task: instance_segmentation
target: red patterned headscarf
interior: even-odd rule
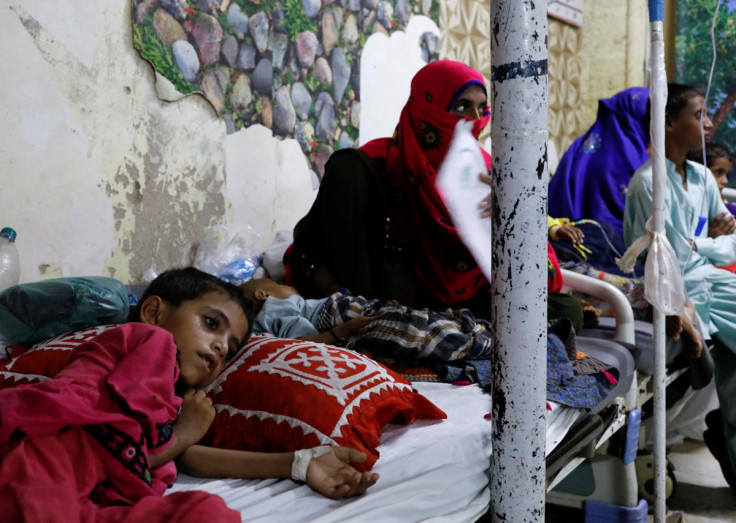
[[[390,192],[387,196],[389,217],[399,244],[411,248],[411,256],[417,256],[415,269],[422,283],[430,294],[442,303],[451,304],[469,299],[488,283],[471,255],[460,239],[449,214],[435,186],[435,178],[451,142],[459,117],[449,112],[456,100],[472,85],[479,85],[486,91],[482,75],[468,65],[451,61],[438,61],[424,67],[413,77],[409,100],[403,109],[393,138],[384,138],[371,141],[361,148],[370,158],[386,160],[385,178]],[[473,134],[477,138],[490,119],[490,114],[488,110],[480,120],[474,120]],[[491,168],[491,157],[481,148],[487,167]],[[480,194],[477,202],[467,202],[474,206],[482,199]]]

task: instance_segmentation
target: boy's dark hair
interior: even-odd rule
[[[677,118],[682,110],[689,104],[690,99],[696,96],[705,96],[705,92],[703,88],[684,84],[674,83],[668,83],[668,96],[664,112],[672,118]]]
[[[252,278],[239,285],[238,288],[244,297],[250,293],[247,292],[248,288],[256,284],[258,279]],[[257,300],[251,302],[253,310],[254,315],[258,315],[263,307],[264,303]],[[250,302],[249,298],[244,298]]]
[[[726,158],[729,162],[734,163],[734,156],[730,149],[724,145],[716,143],[707,143],[705,150],[705,155],[706,165],[710,167],[713,163],[713,162],[719,158]],[[693,149],[687,153],[687,159],[698,163],[702,164],[703,160],[703,149]]]
[[[249,339],[252,332],[254,311],[252,303],[245,297],[240,289],[235,285],[192,267],[168,270],[159,275],[145,290],[137,305],[131,309],[128,318],[128,322],[140,322],[140,305],[151,296],[158,296],[164,301],[177,307],[186,301],[193,300],[211,292],[217,292],[226,296],[239,305],[244,312],[248,322],[248,330],[244,342]]]

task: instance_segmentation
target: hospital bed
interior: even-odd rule
[[[381,475],[380,480],[362,497],[337,501],[327,499],[289,480],[200,479],[181,474],[170,491],[205,490],[222,496],[230,508],[240,511],[244,520],[337,521],[355,520],[406,521],[446,520],[457,521],[475,521],[484,517],[490,508],[491,410],[491,397],[476,386],[456,386],[451,384],[417,382],[412,385],[448,415],[444,421],[418,421],[411,425],[389,425],[384,431],[379,449],[381,455],[373,470]],[[593,409],[581,409],[550,403],[546,417],[547,487],[551,501],[559,502],[560,494],[554,491],[572,471],[591,459],[620,462],[626,482],[623,494],[620,485],[608,484],[603,478],[597,481],[609,491],[583,497],[576,494],[564,494],[565,504],[574,506],[577,499],[580,507],[587,499],[597,499],[641,509],[636,491],[636,478],[633,464],[638,440],[638,384],[634,358],[630,350],[616,340],[579,337],[578,349],[615,367],[619,373],[618,383],[604,401]],[[626,458],[606,454],[609,440],[615,436],[628,442]],[[620,291],[603,282],[576,282],[579,275],[569,275],[572,285],[591,285],[600,296]],[[633,322],[628,322],[625,309],[620,312],[621,326],[615,337],[624,341],[633,339]]]
[[[406,521],[446,520],[457,521],[474,521],[484,517],[490,508],[491,412],[491,397],[476,386],[458,386],[450,384],[417,382],[412,386],[447,414],[447,419],[442,421],[417,421],[411,425],[389,425],[384,429],[378,449],[381,455],[373,469],[382,477],[364,496],[340,501],[329,500],[290,480],[200,479],[181,474],[168,493],[189,490],[204,490],[222,496],[230,507],[241,512],[244,520],[335,521],[355,520]],[[627,474],[623,496],[619,495],[620,485],[606,485],[600,498],[613,500],[628,506],[636,505],[636,478],[631,476],[634,467],[607,452],[608,442],[615,437],[630,442],[638,440],[636,417],[638,383],[633,355],[620,341],[632,340],[632,329],[624,311],[617,313],[621,324],[614,340],[578,337],[578,349],[616,368],[619,374],[617,385],[598,406],[592,409],[573,408],[550,402],[546,415],[547,486],[551,500],[570,473],[586,463],[597,460],[621,461]],[[592,285],[591,290],[603,295],[618,292],[608,284],[587,279],[576,282],[577,275],[564,275],[572,286]],[[635,455],[636,448],[629,444],[626,456]],[[141,287],[129,289],[139,294]],[[603,485],[606,477],[595,482]]]

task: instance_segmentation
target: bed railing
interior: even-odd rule
[[[635,344],[635,322],[632,307],[623,292],[607,282],[561,268],[564,284],[562,292],[573,291],[580,292],[600,299],[609,304],[612,313],[616,320],[616,331],[613,340],[631,344]]]

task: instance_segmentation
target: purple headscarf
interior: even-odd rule
[[[556,171],[549,184],[549,194],[548,211],[550,216],[557,218],[567,217],[573,220],[587,218],[608,223],[623,236],[622,224],[626,190],[633,173],[650,158],[646,150],[650,142],[647,108],[649,89],[641,87],[635,87],[624,90],[610,98],[599,101],[597,120],[584,135],[576,139],[562,157]]]

